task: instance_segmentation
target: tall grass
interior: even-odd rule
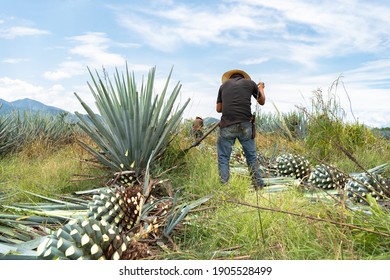
[[[367,169],[385,163],[390,160],[388,153],[382,154],[377,149],[388,149],[388,143],[384,142],[380,137],[375,137],[371,130],[366,126],[357,121],[348,123],[345,119],[345,112],[337,100],[337,95],[329,91],[326,96],[321,90],[313,91],[312,106],[311,110],[304,108],[299,108],[307,115],[308,123],[308,132],[303,144],[308,155],[313,161],[318,163],[319,161],[337,164],[341,167],[349,167],[348,172],[352,172],[357,168],[361,171],[356,165],[351,165],[350,159],[347,154],[352,155]]]
[[[320,90],[313,91],[311,108],[299,107],[294,111],[287,113],[259,113],[257,117],[257,127],[260,134],[256,141],[260,153],[267,158],[275,157],[275,154],[280,154],[290,152],[301,154],[309,158],[313,165],[323,162],[336,165],[348,173],[360,170],[358,166],[345,155],[344,152],[350,153],[364,166],[368,169],[390,161],[390,145],[388,140],[358,121],[350,122],[346,121],[346,113],[339,103],[337,93],[330,91],[326,94]]]

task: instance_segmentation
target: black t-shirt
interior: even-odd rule
[[[243,122],[247,122],[251,120],[252,115],[251,108],[251,99],[252,95],[256,99],[260,95],[259,90],[257,84],[253,81],[239,77],[226,80],[221,86],[220,86],[217,99],[217,103],[222,103],[222,115],[220,125],[221,128],[234,124]]]

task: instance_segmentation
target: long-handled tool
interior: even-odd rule
[[[262,101],[258,101],[262,98],[261,97],[262,94],[264,98],[264,88],[265,86],[263,82],[259,82],[258,84],[259,90],[259,96],[257,96],[256,108],[255,109],[255,114],[253,114],[252,121],[252,139],[254,139],[256,134],[256,124],[255,119],[259,109],[259,103]],[[264,247],[266,242],[265,239],[262,220],[260,209],[261,208],[258,208],[258,216],[260,227],[262,237],[263,245]],[[258,188],[255,188],[256,194],[256,202],[257,206],[259,207],[259,190]],[[259,165],[258,158],[256,158],[257,162],[258,166]],[[263,103],[262,106],[264,103],[263,101]]]

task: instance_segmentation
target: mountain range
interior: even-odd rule
[[[0,115],[8,114],[9,113],[15,111],[22,111],[39,112],[46,113],[52,115],[56,115],[62,113],[70,113],[62,109],[55,107],[46,105],[38,101],[32,99],[26,98],[25,99],[21,99],[10,102],[6,101],[7,100],[0,99]]]

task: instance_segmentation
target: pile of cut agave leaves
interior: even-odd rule
[[[75,192],[72,196],[60,196],[56,198],[45,197],[40,195],[25,191],[26,195],[35,196],[46,202],[40,203],[17,203],[10,205],[3,205],[0,214],[0,259],[51,259],[70,260],[141,259],[152,258],[162,249],[167,249],[166,243],[172,241],[171,236],[187,216],[192,209],[206,202],[211,197],[205,197],[189,203],[178,203],[178,193],[173,194],[157,188],[161,182],[149,178],[145,181],[151,189],[142,195],[137,189],[134,196],[125,196],[129,194],[126,188],[115,183],[104,187],[86,191]],[[6,201],[10,194],[0,193],[0,201]]]

